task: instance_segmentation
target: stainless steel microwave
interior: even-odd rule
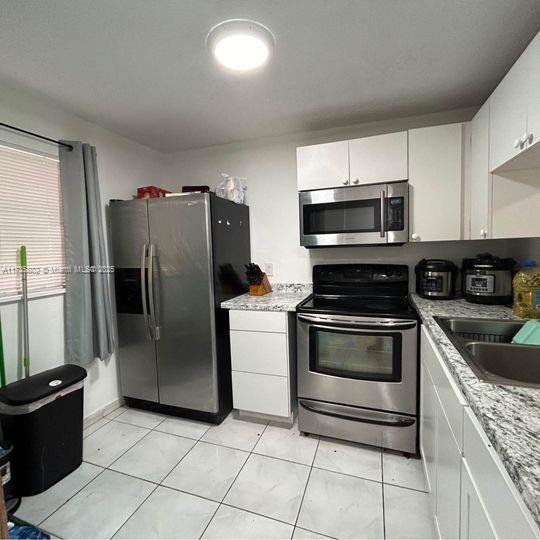
[[[408,241],[408,200],[409,190],[408,181],[392,183],[305,191],[299,193],[300,227],[300,244],[306,248],[378,244],[401,244]]]

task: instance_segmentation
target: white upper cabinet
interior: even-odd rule
[[[540,85],[540,52],[539,35],[533,41],[512,67],[490,97],[488,101],[490,106],[490,171],[497,169],[534,145],[540,137],[540,101],[539,97]]]
[[[463,123],[445,125],[409,130],[409,175],[410,195],[409,228],[411,241],[440,241],[461,239],[463,164]]]
[[[349,182],[349,145],[348,141],[338,141],[336,142],[301,147],[297,148],[297,179],[299,191],[348,186]]]
[[[527,62],[529,71],[527,89],[528,94],[527,99],[527,123],[528,143],[532,146],[537,145],[540,141],[540,32],[529,46],[526,52],[528,57]]]
[[[361,138],[348,141],[340,141],[297,148],[297,172],[298,190],[301,191],[389,182],[404,180],[408,179],[407,131]]]
[[[408,179],[407,131],[349,140],[350,178],[350,185],[360,185],[404,180]]]
[[[490,217],[491,195],[491,175],[489,171],[489,102],[486,102],[471,121],[471,150],[470,173],[470,239],[483,239],[491,237]]]

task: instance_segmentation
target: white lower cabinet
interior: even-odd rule
[[[483,429],[465,400],[424,325],[421,334],[421,389],[420,412],[420,447],[424,463],[434,521],[441,538],[540,538],[540,531],[498,456],[492,447]]]
[[[469,468],[465,459],[462,464],[461,481],[461,505],[460,528],[460,538],[469,540],[478,539],[485,539],[496,538],[495,532],[491,523],[484,504],[474,483]]]
[[[446,368],[442,365],[425,328],[422,327],[421,362],[421,429],[420,434],[421,448],[431,499],[431,505],[436,526],[441,538],[459,538],[461,458],[461,437],[456,438],[455,433],[461,433],[462,428],[461,424],[462,418],[456,412],[456,408],[460,407],[462,396],[454,392],[454,387],[446,383]],[[452,423],[448,418],[445,411],[447,409],[452,412]]]
[[[295,336],[294,315],[285,312],[245,311],[230,311],[230,328],[233,407],[244,413],[253,413],[282,418],[291,422],[296,401],[296,387]]]
[[[235,408],[245,412],[253,412],[263,414],[269,414],[274,416],[289,417],[291,413],[288,378],[284,377],[272,375],[266,375],[234,371],[232,373],[233,403]]]
[[[476,523],[476,515],[463,517],[472,522],[472,528],[479,528],[483,526],[481,522],[486,518],[494,534],[493,538],[540,538],[540,531],[498,456],[494,450],[482,427],[471,410],[467,407],[464,417],[464,452],[463,465],[471,479],[478,499],[485,515],[480,518],[480,522]]]
[[[450,426],[442,408],[441,402],[438,401],[436,444],[436,470],[437,477],[435,499],[436,521],[439,532],[441,538],[458,538],[460,525],[460,509],[461,451],[454,437]]]
[[[436,493],[436,440],[437,414],[439,407],[437,401],[437,396],[434,385],[428,370],[423,363],[421,369],[421,387],[420,420],[422,428],[420,432],[420,446],[428,488],[429,492]],[[433,511],[435,509],[433,504]]]

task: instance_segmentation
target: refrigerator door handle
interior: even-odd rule
[[[160,329],[157,325],[156,316],[155,304],[154,291],[154,276],[153,272],[154,248],[154,244],[149,244],[148,265],[148,279],[149,299],[150,319],[150,323],[153,330],[153,339],[157,342],[160,338]]]
[[[142,306],[143,315],[147,329],[147,333],[148,339],[153,339],[152,333],[149,320],[147,301],[147,284],[146,286],[147,278],[147,267],[146,263],[147,259],[147,253],[148,247],[145,242],[142,247],[141,261],[140,270],[141,290],[141,294]]]

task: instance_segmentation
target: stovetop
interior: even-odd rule
[[[406,297],[355,297],[345,296],[335,297],[313,294],[297,307],[297,312],[343,315],[387,317],[392,318],[417,318],[416,312]]]
[[[385,264],[356,263],[348,264],[314,265],[313,270],[313,294],[298,306],[297,311],[325,314],[386,317],[391,318],[417,318],[416,312],[408,300],[408,290],[409,284],[408,269],[407,265]]]

